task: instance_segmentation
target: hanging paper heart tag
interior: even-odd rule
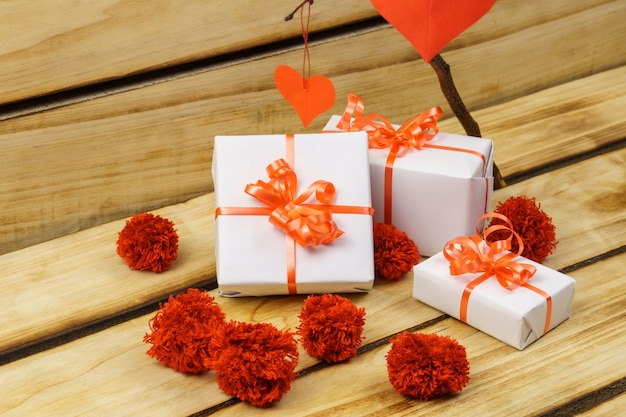
[[[370,0],[380,15],[399,31],[414,47],[426,62],[430,62],[433,57],[451,41],[486,14],[494,4],[496,0]]]
[[[289,101],[296,111],[302,122],[305,128],[320,114],[333,106],[335,99],[335,89],[330,79],[322,76],[316,76],[310,77],[305,80],[298,72],[289,66],[279,65],[275,71],[274,77],[276,86],[280,93]]]

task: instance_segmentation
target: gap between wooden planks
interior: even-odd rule
[[[183,376],[163,367],[146,356],[142,338],[147,329],[148,314],[79,340],[0,367],[0,391],[10,393],[6,409],[23,416],[30,409],[89,413],[96,406],[99,414],[106,409],[116,415],[146,412],[145,407],[172,412],[180,409],[181,415],[215,406],[224,401],[210,373],[202,377]],[[497,191],[496,199],[527,193],[545,202],[544,209],[559,221],[558,237],[562,240],[556,254],[548,258],[546,264],[554,268],[561,268],[621,246],[621,224],[624,220],[624,207],[618,200],[602,198],[623,185],[623,176],[612,176],[607,173],[623,170],[626,153],[625,148]],[[595,386],[604,377],[609,381],[622,368],[608,365],[614,358],[613,342],[622,345],[620,324],[624,321],[611,319],[622,314],[623,292],[615,291],[620,285],[616,268],[623,263],[623,254],[572,273],[580,281],[575,298],[574,317],[523,352],[545,349],[531,361],[530,371],[542,372],[540,359],[562,354],[566,347],[582,346],[586,351],[577,353],[578,361],[559,362],[567,368],[593,373],[596,361],[601,360],[613,371],[590,375],[582,380]],[[370,294],[348,296],[367,309],[366,344],[440,316],[439,312],[412,299],[410,277],[396,283],[378,282]],[[484,382],[473,386],[496,389],[500,384],[513,384],[516,378],[506,376],[506,366],[520,367],[520,357],[529,358],[530,353],[521,353],[451,319],[432,327],[445,333],[448,326],[466,346],[477,339],[474,378]],[[271,322],[280,328],[296,328],[298,313],[304,296],[235,299],[217,298],[230,319]],[[384,347],[348,363],[314,373],[297,381],[294,386],[328,372],[343,374],[362,363],[369,367],[369,358],[375,357],[379,366]],[[116,303],[113,287],[120,288],[133,276],[120,277],[111,289],[100,288],[92,294],[102,303]],[[390,393],[385,378],[378,375],[374,389],[364,381],[350,385]],[[80,293],[80,284],[68,278],[63,281],[63,288],[50,289],[50,293],[61,293],[65,288]],[[299,369],[312,366],[314,361],[302,353]],[[569,220],[576,220],[588,216],[585,225],[566,226]],[[552,198],[553,190],[546,184],[561,184],[557,199]],[[574,188],[569,181],[577,172],[584,173]],[[581,208],[576,212],[563,202],[578,201]],[[532,395],[544,393],[548,375]],[[81,304],[76,302],[76,307],[68,306],[76,316],[80,314]],[[340,392],[338,401],[347,401],[349,392]],[[555,392],[560,397],[567,399],[573,393]],[[519,381],[534,382],[529,373]],[[32,374],[39,375],[40,384],[33,382]],[[594,245],[580,245],[580,241],[592,241]],[[593,366],[586,366],[585,358],[591,359]],[[8,311],[15,318],[19,311]],[[604,202],[586,205],[586,201]],[[613,332],[610,325],[618,325]],[[300,395],[292,395],[296,402]]]

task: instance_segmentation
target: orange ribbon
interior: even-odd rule
[[[467,323],[467,313],[469,298],[474,288],[494,275],[501,287],[510,290],[514,290],[520,287],[524,287],[537,293],[546,299],[547,309],[544,334],[549,331],[552,311],[552,300],[550,295],[544,291],[527,283],[529,279],[533,277],[536,271],[536,266],[513,261],[523,252],[524,246],[521,237],[515,232],[509,219],[505,216],[498,213],[487,213],[479,218],[478,223],[487,218],[497,218],[504,221],[508,226],[502,225],[490,225],[482,234],[477,230],[477,234],[467,237],[463,236],[448,241],[444,247],[443,254],[450,263],[450,275],[460,275],[468,273],[483,273],[479,277],[468,283],[464,289],[460,304],[460,320]],[[487,239],[490,234],[500,230],[505,230],[511,233],[507,239],[490,242]],[[510,252],[513,237],[519,243],[517,252]]]
[[[260,180],[255,184],[247,184],[245,191],[268,207],[218,207],[215,211],[215,216],[224,215],[268,215],[270,222],[286,234],[287,285],[289,294],[297,294],[295,256],[295,241],[302,246],[312,246],[331,243],[343,234],[332,219],[332,213],[373,215],[372,207],[338,205],[331,204],[335,197],[335,189],[333,184],[327,181],[319,180],[310,185],[301,195],[296,197],[297,185],[297,175],[291,167],[294,163],[294,134],[286,134],[286,160],[280,159],[275,161],[266,168],[270,181],[266,182]],[[322,204],[304,204],[312,195]]]
[[[439,130],[436,122],[443,114],[441,107],[434,107],[408,120],[396,130],[386,117],[375,114],[364,116],[364,101],[358,96],[350,92],[348,96],[348,104],[337,126],[340,130],[349,131],[367,131],[369,149],[390,149],[385,166],[384,191],[384,208],[383,213],[384,223],[392,224],[392,192],[393,166],[397,157],[401,157],[413,149],[431,148],[464,152],[477,156],[482,159],[484,173],[486,165],[486,159],[484,155],[478,152],[461,148],[450,147],[426,143],[435,137]]]
[[[327,181],[319,180],[310,185],[301,195],[296,197],[297,183],[297,176],[284,159],[278,159],[266,168],[270,181],[266,182],[260,180],[255,184],[248,184],[244,191],[263,203],[273,208],[269,216],[269,221],[302,246],[314,246],[331,243],[343,234],[332,219],[332,212],[327,209],[301,205],[313,195],[320,203],[329,204],[335,199],[335,189],[333,184]]]

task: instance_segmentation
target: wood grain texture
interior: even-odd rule
[[[273,42],[301,34],[299,20],[283,24],[283,19],[296,5],[279,0],[236,2],[189,0],[157,0],[149,2],[138,0],[102,0],[85,2],[32,0],[34,1],[4,1],[0,3],[0,35],[3,40],[0,53],[0,102],[8,102],[155,69],[224,54]],[[315,18],[310,29],[314,31],[332,27],[375,16],[376,12],[369,2],[336,3],[321,2],[315,5]]]
[[[193,261],[177,262],[182,268],[171,271],[176,278],[172,279],[170,273],[155,276],[148,282],[133,280],[134,272],[127,270],[114,253],[114,241],[117,233],[123,226],[123,221],[118,221],[0,257],[0,264],[4,274],[0,279],[10,302],[2,327],[2,351],[64,331],[76,325],[81,326],[137,304],[147,303],[189,285],[204,282],[215,274],[212,245],[212,220],[208,218],[212,212],[212,195],[205,195],[188,203],[156,211],[176,222],[182,240],[189,240],[186,247],[194,257]],[[624,153],[614,152],[601,159],[593,159],[580,166],[564,168],[559,176],[545,176],[508,187],[494,195],[494,203],[509,196],[525,194],[538,197],[544,210],[553,215],[559,232],[559,258],[548,258],[547,265],[557,268],[580,261],[580,239],[591,242],[603,242],[603,245],[589,245],[589,258],[620,245],[624,207]],[[537,94],[512,102],[511,107],[502,106],[494,108],[490,114],[502,114],[502,120],[507,120],[516,110],[523,119],[527,107],[543,94]],[[536,155],[547,154],[555,158],[559,156],[558,151],[548,152],[554,141],[542,141],[536,144]],[[522,154],[529,142],[505,149],[509,155]],[[568,212],[573,203],[579,215],[575,221],[569,221]],[[64,298],[85,300],[78,304],[71,304],[64,308]],[[570,85],[572,91],[582,91],[583,80]],[[25,311],[21,309],[25,300],[32,302],[33,310]],[[585,139],[572,135],[569,142],[577,144]],[[558,123],[551,132],[553,139],[559,137]],[[615,71],[608,74],[602,74],[602,78],[613,79]],[[109,267],[117,271],[114,277],[109,276]],[[185,259],[185,246],[181,247],[181,259]],[[603,216],[604,222],[596,223],[597,216]],[[563,147],[571,148],[563,136]],[[121,282],[124,289],[120,292],[115,291]],[[17,315],[21,320],[8,320]],[[62,298],[55,295],[60,292],[64,294]],[[561,117],[570,118],[566,112]]]
[[[218,56],[286,39],[301,36],[299,18],[285,24],[282,19],[297,4],[277,0],[238,2],[225,2],[190,0],[155,1],[148,3],[138,0],[101,0],[89,2],[58,1],[52,4],[43,0],[25,2],[5,1],[0,3],[0,35],[4,41],[0,47],[0,104],[28,98],[147,71]],[[448,50],[482,42],[604,4],[608,0],[586,0],[573,3],[563,0],[548,2],[533,1],[499,0],[486,16],[450,44]],[[310,32],[314,33],[379,16],[368,1],[337,2],[323,1],[314,4]],[[403,42],[405,50],[412,50],[407,42]]]
[[[170,206],[153,212],[174,222],[179,238],[178,258],[168,271],[159,274],[130,270],[116,252],[117,233],[124,227],[124,220],[116,221],[21,250],[0,256],[0,286],[7,295],[0,318],[0,352],[82,326],[142,305],[162,299],[166,295],[191,286],[205,284],[215,277],[213,203],[212,196],[206,195],[178,205]]]
[[[554,162],[589,152],[618,141],[626,137],[626,109],[626,67],[622,66],[599,74],[554,87],[473,112],[474,118],[479,121],[483,136],[494,139],[495,147],[495,159],[506,177],[520,174]],[[440,129],[447,132],[464,134],[456,118],[449,118],[439,123]]]
[[[231,86],[245,85],[251,68],[246,64],[236,66],[25,117],[5,121],[0,139],[0,174],[5,179],[0,186],[3,198],[0,202],[0,252],[11,251],[135,213],[180,202],[212,190],[210,170],[213,137],[218,134],[281,133],[298,130],[294,113],[276,90],[264,81],[257,79],[254,92],[245,92]],[[542,91],[540,96],[522,97],[524,120],[512,110],[507,112],[480,112],[476,118],[488,120],[484,135],[494,138],[497,146],[513,146],[523,150],[522,157],[512,156],[501,165],[506,175],[529,169],[547,160],[532,151],[537,138],[533,133],[538,130],[553,138],[551,144],[557,144],[573,135],[580,135],[581,140],[563,150],[554,145],[543,157],[552,157],[551,151],[571,155],[624,137],[624,116],[617,112],[604,112],[599,100],[604,100],[619,109],[624,107],[624,66],[612,71],[575,81],[590,99],[587,103],[581,102],[572,86]],[[420,82],[429,93],[413,100],[408,86],[393,89],[401,95],[398,99],[385,88],[370,90],[379,86],[395,85],[408,77],[386,68],[369,69],[358,76],[348,74],[337,77],[338,97],[344,97],[347,92],[365,90],[366,111],[383,113],[393,120],[402,121],[410,115],[413,107],[397,104],[419,102],[415,113],[433,105],[438,92],[433,84],[432,71],[424,65],[421,70],[427,78]],[[475,59],[476,66],[459,74],[458,82],[471,82],[483,67]],[[283,60],[276,57],[254,63],[259,70],[269,73]],[[610,4],[602,7],[603,25],[610,25],[619,13],[607,14],[617,6]],[[513,63],[503,73],[512,80],[521,76],[519,63]],[[537,108],[550,110],[552,126],[536,125],[547,119],[538,116]],[[573,123],[560,124],[559,113],[571,114]],[[342,112],[345,102],[340,98],[329,114]],[[327,119],[323,115],[309,131],[318,131]],[[498,122],[514,114],[519,125]],[[360,77],[368,80],[367,88],[361,88],[354,82]],[[575,46],[556,39],[550,42],[569,48]],[[529,79],[526,88],[535,90],[537,80]],[[551,83],[564,76],[557,67]],[[234,88],[224,97],[220,84]],[[516,50],[506,42],[498,46],[504,50]],[[569,18],[581,16],[573,15],[566,19],[573,28],[578,24]],[[410,71],[407,63],[392,67]],[[463,49],[449,53],[451,57],[464,53]],[[532,47],[541,48],[545,41],[541,39]],[[497,152],[496,161],[508,154]],[[473,90],[478,98],[486,94]],[[454,124],[449,124],[451,131],[458,131]],[[523,130],[526,123],[535,128]],[[380,77],[394,77],[385,81]]]
[[[367,113],[380,113],[397,123],[434,105],[442,105],[448,116],[439,125],[444,132],[462,133],[440,93],[434,72],[396,31],[380,20],[369,1],[315,2],[311,27],[312,74],[329,75],[337,90],[337,103],[306,130],[273,85],[273,71],[279,63],[301,68],[302,50],[299,19],[286,23],[281,20],[298,2],[227,2],[187,0],[14,1],[0,0],[0,272],[3,301],[0,327],[0,416],[51,415],[205,415],[376,416],[399,415],[545,415],[560,410],[583,411],[586,416],[617,415],[624,410],[624,347],[626,340],[626,293],[622,290],[626,217],[626,5],[620,0],[498,0],[490,12],[443,50],[459,89],[486,136],[494,139],[498,166],[517,182],[494,193],[493,204],[518,194],[536,197],[557,227],[558,249],[544,264],[555,269],[566,268],[577,281],[571,318],[521,352],[412,298],[411,273],[398,282],[377,281],[371,293],[345,295],[367,311],[364,344],[357,357],[343,364],[323,365],[299,348],[301,372],[289,393],[271,409],[258,409],[229,398],[217,386],[213,372],[198,377],[179,374],[148,357],[142,340],[157,302],[189,287],[211,284],[215,278],[213,202],[211,172],[213,137],[218,134],[318,132],[331,114],[342,113],[348,91],[364,97]],[[471,383],[458,395],[425,402],[403,398],[389,385],[385,360],[391,335],[407,330],[451,335],[466,347],[471,365]],[[163,274],[131,271],[115,253],[115,241],[128,216],[147,209],[173,220],[180,236],[179,259]],[[272,323],[282,329],[295,329],[305,295],[234,299],[222,298],[212,291],[229,319]],[[61,90],[69,94],[40,97]]]
[[[205,393],[183,407],[176,400],[168,410],[172,415],[189,413],[187,406],[201,411],[224,401],[210,375],[199,378],[158,371],[159,365],[143,354],[146,348],[141,342],[150,314],[57,348],[3,366],[0,390],[11,389],[13,402],[5,406],[6,415],[21,415],[58,406],[68,414],[107,412],[122,415],[138,406],[162,411],[166,400],[189,384],[192,393],[205,384]],[[587,382],[577,390],[556,389],[549,394],[563,401],[618,378],[624,371],[614,363],[622,359],[618,347],[624,342],[622,329],[624,293],[618,290],[621,283],[618,269],[624,261],[622,255],[572,274],[578,281],[573,317],[567,322],[521,353],[451,319],[426,330],[454,335],[470,350],[475,391],[469,390],[462,398],[467,408],[476,406],[476,396],[489,398],[489,404],[497,404],[512,412],[517,403],[501,405],[510,398],[495,387],[505,384],[530,384],[539,372],[542,380],[558,385],[575,383],[558,372],[583,372]],[[97,308],[89,305],[91,299],[103,309],[123,309],[119,300],[131,300],[136,305],[141,304],[143,294],[167,296],[169,288],[188,286],[181,276],[171,276],[168,288],[159,285],[158,276],[136,283],[134,291],[125,288],[145,273],[127,272],[113,253],[107,252],[94,280],[84,284],[85,271],[67,264],[82,265],[89,252],[56,263],[65,276],[50,275],[38,284],[39,291],[58,301],[56,307],[39,299],[29,304],[23,301],[8,316],[23,315],[19,320],[3,323],[1,340],[29,329],[38,329],[39,337],[66,324],[76,327],[89,313],[94,316]],[[576,187],[565,187],[558,193],[560,202],[580,199],[580,190],[585,189],[589,201],[603,194],[604,188],[596,189],[596,178],[624,164],[626,148],[496,191],[495,199],[500,200],[530,188],[558,226],[559,247],[556,254],[546,259],[546,266],[561,268],[590,258],[598,252],[605,253],[623,244],[623,240],[597,235],[590,231],[613,227],[622,231],[626,212],[618,200],[585,212],[586,226],[568,227],[569,219],[580,217],[581,213],[553,200],[553,189],[546,184],[564,183],[579,171],[589,174],[579,179]],[[344,364],[317,372],[296,382],[293,393],[284,399],[276,410],[288,409],[296,415],[315,415],[316,409],[306,405],[316,403],[320,413],[345,409],[358,414],[359,407],[381,407],[381,414],[408,408],[417,413],[422,407],[442,413],[453,404],[456,409],[459,399],[426,403],[408,401],[395,394],[380,371],[386,350],[384,346]],[[437,317],[441,314],[412,298],[410,277],[396,283],[377,282],[372,293],[348,296],[367,310],[366,345]],[[228,318],[257,322],[270,322],[280,328],[295,328],[304,296],[235,299],[217,298]],[[5,286],[7,299],[24,300],[34,286],[28,282],[14,282]],[[71,317],[60,311],[60,300],[75,298],[87,285],[93,297],[81,298]],[[211,235],[212,225],[203,209],[187,217],[198,222],[204,233]],[[180,266],[204,264],[206,253],[189,249],[188,258],[180,260]],[[548,399],[545,388],[530,391],[537,396],[536,407],[556,406],[558,400]],[[48,363],[42,384],[19,382],[33,374],[27,369],[38,369]],[[106,404],[98,403],[98,410],[92,410],[93,386],[105,387]],[[573,343],[581,345],[560,362],[552,360],[549,371],[541,368],[552,355],[561,355]],[[316,362],[303,353],[298,369],[309,368]],[[324,390],[338,386],[356,386],[354,391],[336,390],[334,396]],[[623,187],[626,176],[617,176],[610,188]],[[78,358],[79,363],[66,372],[67,357]],[[120,351],[99,351],[98,346],[117,346]],[[193,201],[210,208],[210,197]],[[86,247],[85,239],[75,239],[72,246]],[[245,404],[228,410],[251,412]],[[578,242],[575,254],[571,254],[570,242]],[[91,252],[110,246],[102,241]],[[614,344],[616,348],[600,355],[600,351]],[[137,392],[143,392],[144,400],[136,401]],[[57,405],[58,398],[74,399]],[[119,278],[123,273],[125,286],[120,286]],[[358,376],[359,384],[347,384]],[[113,375],[117,376],[113,384],[108,380]],[[319,397],[329,400],[319,405]],[[513,366],[513,372],[505,371],[507,366]],[[190,226],[193,220],[186,220],[185,225]],[[56,244],[57,252],[65,248]],[[146,383],[146,372],[152,376]],[[563,367],[553,373],[554,366]],[[531,363],[525,372],[525,362]],[[613,213],[608,219],[605,212]]]
[[[345,363],[316,370],[295,381],[290,392],[271,409],[258,409],[245,404],[237,404],[215,413],[219,416],[265,414],[303,416],[347,415],[424,415],[431,413],[446,415],[469,415],[480,410],[480,415],[532,415],[547,411],[588,391],[625,376],[622,364],[621,347],[626,340],[626,322],[622,306],[626,299],[617,279],[607,280],[606,276],[618,276],[626,255],[621,255],[571,273],[578,283],[570,319],[521,352],[451,318],[420,330],[424,332],[444,334],[453,337],[466,347],[471,366],[471,381],[460,395],[429,402],[412,401],[401,396],[388,383],[385,358],[389,345],[377,341],[436,317],[439,313],[411,297],[412,282],[409,276],[398,282],[378,284],[369,295],[348,295],[356,304],[366,308],[365,345],[373,344],[374,348]],[[192,414],[223,403],[227,398],[218,389],[213,372],[200,376],[184,376],[160,365],[145,354],[147,347],[141,342],[152,313],[52,350],[0,367],[0,388],[9,400],[0,404],[0,416],[28,415],[34,411],[67,415],[132,415],[138,413],[174,416]],[[303,296],[236,299],[216,299],[228,317],[237,320],[270,322],[280,328],[295,328]],[[300,349],[299,371],[311,367],[316,362]],[[511,390],[525,395],[510,396]]]

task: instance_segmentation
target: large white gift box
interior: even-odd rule
[[[408,234],[417,246],[421,255],[430,256],[440,251],[445,242],[457,236],[470,234],[475,231],[475,219],[489,210],[493,184],[493,141],[488,139],[439,132],[420,149],[410,149],[403,155],[399,155],[389,164],[390,149],[369,149],[369,156],[373,206],[375,210],[374,221],[378,223],[390,223]],[[338,126],[342,117],[334,115],[326,125],[324,132],[338,131]],[[386,185],[386,178],[391,175],[390,187]],[[401,126],[392,125],[396,130]]]
[[[536,268],[535,274],[528,280],[527,285],[510,290],[501,286],[493,275],[484,281],[474,281],[482,275],[478,273],[468,273],[454,276],[450,274],[450,263],[444,256],[442,251],[414,267],[414,280],[413,297],[459,320],[464,316],[466,323],[518,349],[523,349],[569,318],[576,283],[571,277],[521,256],[515,257],[514,262],[529,264]]]
[[[367,135],[364,131],[352,133],[272,135],[215,136],[212,170],[215,190],[216,224],[216,264],[219,293],[224,296],[257,296],[301,293],[364,292],[372,288],[374,277],[373,227],[369,173]],[[332,202],[324,204],[312,197],[298,204],[332,213],[332,219],[343,234],[331,243],[307,246],[302,246],[286,233],[269,222],[269,214],[273,209],[245,192],[247,185],[269,180],[266,167],[279,159],[286,161],[297,177],[297,197],[315,181],[324,180],[333,184],[336,194]]]

